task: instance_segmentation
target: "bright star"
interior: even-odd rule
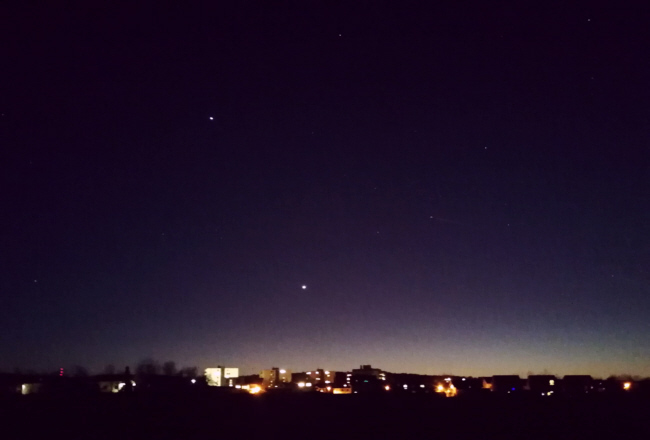
[[[306,285],[302,285],[302,289],[304,290],[308,287]]]

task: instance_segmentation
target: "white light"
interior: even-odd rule
[[[305,290],[307,289],[307,286],[306,285],[302,285],[302,289]]]
[[[209,117],[209,120],[214,120],[214,118],[213,117]]]
[[[326,380],[325,383],[328,384],[331,382],[328,380]]]
[[[329,375],[331,373],[328,371],[324,371],[326,372],[324,373]]]
[[[555,381],[553,380],[549,380],[549,384],[550,386],[554,386],[555,385]]]
[[[545,393],[541,393],[542,396],[545,396]]]
[[[420,385],[421,388],[425,388],[425,385]]]
[[[310,372],[305,373],[309,375],[312,373]]]
[[[299,382],[298,385],[298,387],[303,388],[301,387],[305,387],[305,383],[303,382]]]
[[[236,385],[235,388],[240,389],[243,387],[240,385]]]
[[[467,378],[462,378],[462,381],[465,381],[466,379]]]
[[[307,387],[311,387],[312,385],[312,383],[308,382],[305,384]]]
[[[281,374],[285,374],[286,372],[286,370],[282,369],[279,371]]]
[[[191,383],[194,384],[196,383],[196,379],[191,379]]]
[[[407,389],[408,387],[407,383],[406,385],[405,383],[403,386],[404,389]]]

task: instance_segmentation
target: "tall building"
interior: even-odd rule
[[[205,374],[208,385],[213,386],[234,386],[233,379],[239,377],[239,372],[238,368],[231,368],[220,366],[214,368],[205,368]]]
[[[281,369],[276,367],[272,367],[274,368],[263,370],[261,371],[259,376],[262,378],[262,383],[265,388],[273,388],[285,383],[290,383],[292,378],[292,374],[290,370]]]

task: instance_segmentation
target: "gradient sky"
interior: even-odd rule
[[[80,364],[99,373],[106,364],[131,365],[146,357],[203,367],[227,364],[249,374],[274,365],[301,371],[320,367],[345,371],[367,362],[389,371],[475,375],[540,373],[609,375],[626,373],[650,376],[650,122],[650,64],[645,11],[613,8],[536,8],[481,1],[482,6],[396,2],[388,9],[371,2],[309,2],[288,6],[281,2],[234,2],[209,9],[153,6],[121,9],[99,1],[80,9],[3,7],[0,109],[0,163],[3,210],[0,222],[0,369],[29,368],[40,370]]]

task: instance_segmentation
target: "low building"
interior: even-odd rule
[[[226,386],[230,387],[234,386],[234,379],[239,376],[239,369],[237,368],[219,366],[215,368],[205,368],[205,375],[208,386]]]
[[[386,374],[380,369],[374,368],[370,365],[361,365],[359,369],[353,369],[352,373],[348,373],[349,383],[354,393],[368,393],[383,392],[390,388],[386,381]]]
[[[558,379],[552,375],[529,375],[527,381],[526,387],[525,388],[535,395],[550,396],[557,393],[560,388]]]
[[[504,393],[510,393],[519,392],[523,390],[523,384],[521,378],[517,375],[497,375],[492,377],[492,385],[491,389],[493,392]]]
[[[261,371],[259,376],[262,380],[262,384],[264,388],[275,388],[287,384],[291,383],[292,378],[292,374],[290,370],[282,369],[275,367]]]
[[[562,388],[565,394],[572,395],[580,395],[589,393],[594,391],[594,382],[593,378],[589,375],[565,375],[562,380]]]
[[[319,368],[315,370],[309,371],[305,373],[305,382],[309,382],[317,386],[322,387],[327,385],[332,386],[336,383],[336,372]]]

